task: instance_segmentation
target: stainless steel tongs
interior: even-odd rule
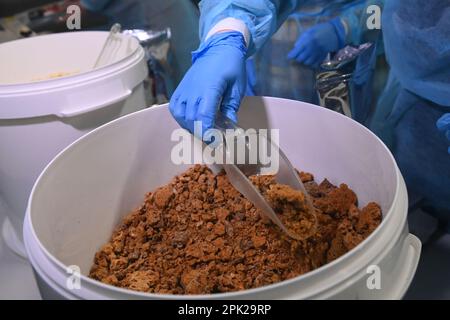
[[[314,225],[308,233],[300,235],[287,228],[274,211],[273,209],[259,191],[248,178],[249,175],[260,174],[263,167],[259,159],[256,164],[249,163],[247,155],[245,164],[240,164],[234,159],[230,159],[233,161],[224,161],[223,167],[231,184],[243,195],[258,209],[289,236],[297,240],[303,240],[312,235],[315,231],[317,223],[317,219],[311,198],[305,188],[294,168],[282,150],[267,136],[267,143],[271,144],[272,150],[276,150],[279,154],[279,166],[278,171],[274,174],[276,182],[282,184],[287,185],[296,190],[300,190],[304,194],[309,212],[314,218]],[[219,111],[216,118],[215,127],[224,135],[223,144],[223,151],[227,154],[224,156],[229,156],[229,152],[226,144],[226,140],[227,129],[238,130],[243,132],[243,129],[239,127],[225,116]],[[245,142],[246,154],[250,154],[251,149],[255,147],[246,138]],[[236,137],[244,139],[243,137]]]

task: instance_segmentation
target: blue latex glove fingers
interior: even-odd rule
[[[311,68],[316,68],[323,62],[326,57],[327,54],[323,55],[324,54],[316,51],[314,51],[310,46],[309,48],[305,48],[299,55],[296,61],[305,65]]]
[[[224,93],[225,89],[225,82],[224,85],[219,88],[215,90],[209,90],[204,96],[198,106],[196,117],[194,120],[202,122],[202,135],[209,129],[213,128],[218,107]]]
[[[305,44],[304,46],[304,41],[301,35],[294,45],[293,49],[288,53],[287,58],[291,60],[298,60],[300,56],[304,51],[306,48]]]
[[[202,137],[206,131],[214,126],[214,122],[220,101],[225,105],[224,112],[234,121],[238,120],[236,114],[245,91],[246,79],[245,65],[246,49],[245,41],[241,33],[235,31],[220,33],[213,36],[197,50],[193,54],[193,64],[184,77],[175,91],[170,101],[169,108],[173,116],[182,127]],[[194,121],[201,121],[202,132],[194,132]]]
[[[309,67],[313,67],[316,64],[317,60],[316,55],[311,48],[303,47],[297,51],[299,55],[295,56],[294,60],[305,65]]]
[[[446,113],[437,121],[436,125],[439,131],[445,132],[446,131],[450,130],[450,113]]]
[[[436,125],[439,131],[443,132],[444,133],[446,138],[450,141],[450,113],[446,113],[437,121]],[[450,155],[450,147],[448,147],[448,152]]]
[[[237,124],[238,119],[237,118],[237,112],[239,108],[242,98],[245,94],[247,81],[246,68],[244,68],[242,73],[229,85],[221,103],[220,110],[224,115]]]
[[[310,30],[308,30],[299,37],[296,42],[293,49],[289,52],[287,58],[291,60],[294,60],[300,63],[302,63],[303,62],[305,57],[304,56],[306,53],[306,51],[309,47],[310,40],[309,33]]]
[[[195,95],[191,97],[186,101],[186,103],[184,116],[184,120],[188,122],[192,122],[196,119],[198,107],[201,101],[201,97]]]
[[[311,28],[303,34],[299,38],[292,51],[288,54],[288,58],[294,60],[299,63],[303,64],[309,67],[313,67],[313,65],[317,64],[317,61],[320,56],[326,56],[327,52],[324,52],[324,49],[319,46],[317,42],[314,38],[315,34],[314,28]]]
[[[186,124],[184,120],[185,119],[186,105],[186,101],[183,101],[181,95],[178,91],[179,87],[177,89],[172,96],[170,102],[169,108],[173,117],[180,125],[180,126],[185,127]]]
[[[300,63],[305,63],[303,62],[310,58],[312,54],[309,49],[306,49],[302,50],[295,60]]]
[[[314,52],[308,56],[304,61],[303,63],[307,66],[312,68],[316,68],[323,62],[326,57],[327,53],[319,52]]]
[[[331,21],[319,24],[309,29],[300,36],[294,47],[288,55],[288,59],[295,60],[300,63],[302,63],[310,67],[317,67],[326,57],[328,53],[337,51],[345,46],[345,30],[339,18],[336,18]]]

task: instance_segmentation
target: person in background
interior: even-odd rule
[[[447,1],[433,0],[421,0],[407,1],[392,0],[385,3],[382,17],[383,39],[386,56],[391,69],[387,85],[379,102],[371,127],[391,149],[405,178],[411,198],[437,217],[446,229],[450,220],[450,133],[450,7]],[[181,126],[192,132],[194,121],[201,121],[203,132],[213,126],[218,110],[233,121],[237,122],[237,112],[245,92],[246,81],[245,60],[258,51],[283,22],[303,2],[298,0],[203,0],[200,4],[201,11],[200,22],[201,45],[192,55],[192,65],[171,98],[169,107],[173,116]],[[346,39],[350,29],[345,30],[335,20],[326,27],[342,36],[344,31]],[[312,64],[319,59],[318,55],[305,48],[305,52],[311,57],[304,61]],[[332,45],[339,47],[342,43],[338,38]],[[301,53],[298,49],[291,57],[300,57]]]
[[[353,118],[364,125],[369,126],[370,121],[374,114],[377,103],[377,99],[381,94],[385,86],[389,72],[389,68],[386,62],[381,28],[368,28],[367,21],[373,18],[373,6],[379,8],[381,13],[385,0],[366,0],[344,1],[330,1],[325,6],[321,15],[330,16],[329,12],[337,13],[334,17],[309,28],[299,36],[287,58],[320,73],[320,66],[330,53],[335,53],[347,46],[359,47],[360,45],[369,43],[372,45],[363,56],[358,58],[353,74],[354,81],[349,82],[351,98],[351,109]],[[301,20],[306,15],[301,13],[296,13]],[[353,91],[355,84],[358,88]]]
[[[287,19],[265,45],[247,61],[247,80],[246,95],[257,95],[272,96],[299,100],[311,103],[318,104],[319,102],[315,87],[316,77],[316,68],[306,64],[301,60],[299,64],[293,59],[287,59],[288,54],[298,39],[309,33],[318,26],[325,25],[335,17],[341,17],[346,11],[356,11],[355,7],[365,3],[365,0],[337,0],[333,1],[321,0],[305,0],[300,3],[295,12],[289,15]],[[324,58],[329,51],[325,51]]]
[[[300,35],[293,48],[289,53],[287,57],[312,68],[318,68],[325,59],[329,53],[336,52],[348,45],[352,45],[356,46],[368,42],[378,43],[380,33],[377,29],[369,30],[366,23],[368,16],[365,9],[372,5],[376,5],[383,9],[384,0],[367,0],[365,1],[355,1],[348,3],[343,3],[342,5],[347,4],[340,15],[328,21],[316,25],[310,28]],[[383,54],[383,47],[379,45],[378,51]],[[333,0],[331,3],[337,2]]]
[[[376,111],[370,127],[391,149],[405,179],[408,189],[410,205],[422,208],[437,218],[442,229],[449,231],[450,213],[450,152],[449,146],[450,87],[450,2],[435,0],[393,1],[386,1],[383,13],[383,35],[385,50],[390,68],[387,84],[379,100]]]
[[[81,4],[87,9],[94,12],[100,12],[105,15],[110,19],[110,25],[104,27],[106,29],[116,22],[121,24],[123,29],[145,29],[160,30],[170,27],[172,36],[171,44],[173,56],[172,64],[174,81],[177,85],[191,65],[191,61],[190,52],[197,48],[199,41],[197,33],[191,30],[198,30],[198,10],[194,1],[184,0],[129,0],[125,1],[113,0],[82,0]]]

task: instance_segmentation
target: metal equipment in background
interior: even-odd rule
[[[66,21],[68,16],[67,11],[67,7],[71,5],[78,5],[81,9],[81,14],[83,18],[82,26],[83,30],[88,30],[97,28],[108,24],[108,18],[104,15],[84,9],[79,0],[66,0],[64,1],[43,1],[51,3],[29,9],[11,16],[0,18],[0,25],[6,30],[15,35],[16,38],[28,37],[36,35],[72,31],[67,29]]]
[[[372,86],[376,60],[376,46],[372,43],[366,43],[357,47],[347,46],[325,61],[316,75],[316,87],[320,105],[327,108],[343,114],[354,119],[362,124],[366,124],[372,107]]]
[[[147,62],[149,69],[149,76],[145,83],[147,94],[147,105],[160,104],[167,102],[176,85],[173,74],[173,69],[170,65],[170,61],[172,54],[171,40],[172,36],[170,28],[162,30],[145,30],[141,29],[125,30],[122,33],[134,36],[140,43],[145,50]],[[30,9],[12,16],[0,19],[0,29],[4,28],[3,34],[6,36],[0,37],[0,42],[52,33],[67,32],[66,20],[68,16],[66,10],[69,5],[75,4],[80,5],[80,0],[66,0],[64,1],[54,1],[53,3]],[[96,30],[104,28],[110,22],[107,16],[98,13],[89,11],[80,6],[82,10],[83,21],[82,30]]]
[[[174,91],[175,84],[171,75],[172,71],[170,65],[169,60],[171,49],[171,28],[165,28],[167,29],[157,31],[153,30],[144,30],[140,29],[126,30],[122,31],[125,34],[131,35],[137,39],[145,51],[149,72],[149,76],[146,82],[147,90],[149,94],[149,98],[148,105],[159,104],[165,103],[169,101],[169,93]]]

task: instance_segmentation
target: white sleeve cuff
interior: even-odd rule
[[[212,28],[207,34],[205,38],[205,40],[206,40],[213,35],[219,32],[232,30],[240,32],[243,36],[246,44],[248,48],[250,37],[250,33],[245,23],[241,20],[234,18],[230,17],[220,20],[220,21],[212,27]]]

